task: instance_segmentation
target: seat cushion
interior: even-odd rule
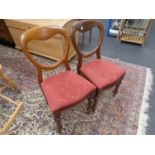
[[[53,112],[64,109],[73,105],[79,102],[89,95],[90,93],[96,89],[96,87],[91,83],[82,77],[75,73],[71,71],[64,71],[66,72],[62,72],[52,77],[47,78],[41,83],[41,87],[44,93],[46,99],[49,105],[49,106]]]
[[[113,84],[119,80],[125,73],[126,72],[124,68],[121,67],[106,60],[102,59],[97,59],[82,65],[82,68],[81,66],[80,70],[88,79],[89,80],[99,89],[101,89],[109,86]]]

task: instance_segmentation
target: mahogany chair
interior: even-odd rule
[[[36,27],[31,29],[30,29],[23,33],[21,37],[21,40],[22,48],[28,59],[33,63],[36,68],[38,72],[38,81],[51,111],[53,112],[55,121],[57,125],[58,132],[61,132],[62,127],[61,122],[61,112],[66,109],[75,105],[81,101],[86,98],[93,92],[96,90],[96,87],[91,83],[87,80],[76,73],[72,72],[69,65],[68,60],[68,55],[70,44],[70,36],[68,31],[62,28],[58,27]],[[46,40],[56,35],[61,35],[64,40],[62,43],[64,43],[64,51],[63,49],[64,54],[63,57],[54,64],[41,64],[34,60],[30,52],[29,53],[28,43],[33,40]],[[60,65],[64,65],[66,70],[55,75],[54,76],[43,79],[43,71],[48,71],[56,68],[60,66]]]
[[[77,71],[80,74],[93,83],[97,88],[95,98],[95,100],[97,100],[98,95],[98,91],[101,89],[106,89],[110,87],[115,86],[114,93],[113,91],[113,95],[114,97],[117,93],[122,80],[126,72],[125,69],[101,57],[100,51],[103,40],[104,34],[104,29],[103,25],[99,21],[93,20],[83,20],[76,23],[72,26],[71,33],[72,42],[75,49],[77,53],[78,58]],[[99,36],[98,41],[96,47],[92,50],[88,52],[80,50],[79,46],[78,48],[78,43],[76,37],[77,37],[76,34],[83,33],[84,33],[93,29],[93,28],[97,28],[99,31]],[[86,58],[90,57],[94,55],[96,55],[97,59],[86,62],[88,63],[83,63],[83,59],[88,59]],[[93,106],[93,110],[95,110],[97,102],[95,101]]]

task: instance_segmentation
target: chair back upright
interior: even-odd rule
[[[70,36],[68,31],[60,27],[45,26],[43,27],[35,27],[28,30],[24,32],[21,36],[21,40],[22,49],[25,54],[27,57],[32,63],[36,68],[38,72],[38,80],[40,84],[43,80],[43,71],[48,71],[56,68],[63,64],[65,65],[66,70],[70,70],[70,67],[68,61],[68,55],[70,44]],[[64,40],[64,42],[62,40],[62,43],[64,43],[63,50],[63,54],[62,58],[58,60],[55,64],[42,64],[36,61],[33,57],[28,46],[28,43],[34,40],[47,40],[55,36],[56,35],[61,35]]]
[[[81,20],[77,22],[72,26],[71,32],[71,36],[72,42],[78,57],[78,61],[77,70],[79,73],[79,70],[82,65],[83,58],[87,58],[95,54],[96,54],[97,59],[100,59],[101,57],[100,51],[104,36],[104,28],[101,22],[94,20]],[[99,36],[98,41],[96,47],[92,50],[88,52],[84,52],[79,48],[77,39],[77,35],[80,31],[80,33],[84,33],[92,30],[94,28],[98,28],[99,32]]]

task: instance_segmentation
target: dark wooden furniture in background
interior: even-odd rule
[[[5,23],[3,19],[0,19],[0,43],[10,45],[8,46],[13,46],[14,48],[15,45],[11,35],[10,36],[10,32],[8,30],[7,25],[6,27]]]

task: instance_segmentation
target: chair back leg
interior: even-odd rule
[[[113,96],[115,97],[118,92],[119,86],[120,86],[122,81],[124,77],[124,75],[118,82],[115,86],[115,88],[113,92]]]
[[[92,110],[94,113],[97,107],[97,104],[99,92],[98,88],[95,92],[94,101],[92,108]]]
[[[57,128],[58,133],[61,133],[62,129],[61,118],[61,112],[54,112],[53,115],[54,113],[54,118]]]
[[[87,113],[89,114],[91,112],[95,112],[97,105],[97,101],[99,93],[99,90],[97,90],[91,94],[88,99],[88,104]]]

